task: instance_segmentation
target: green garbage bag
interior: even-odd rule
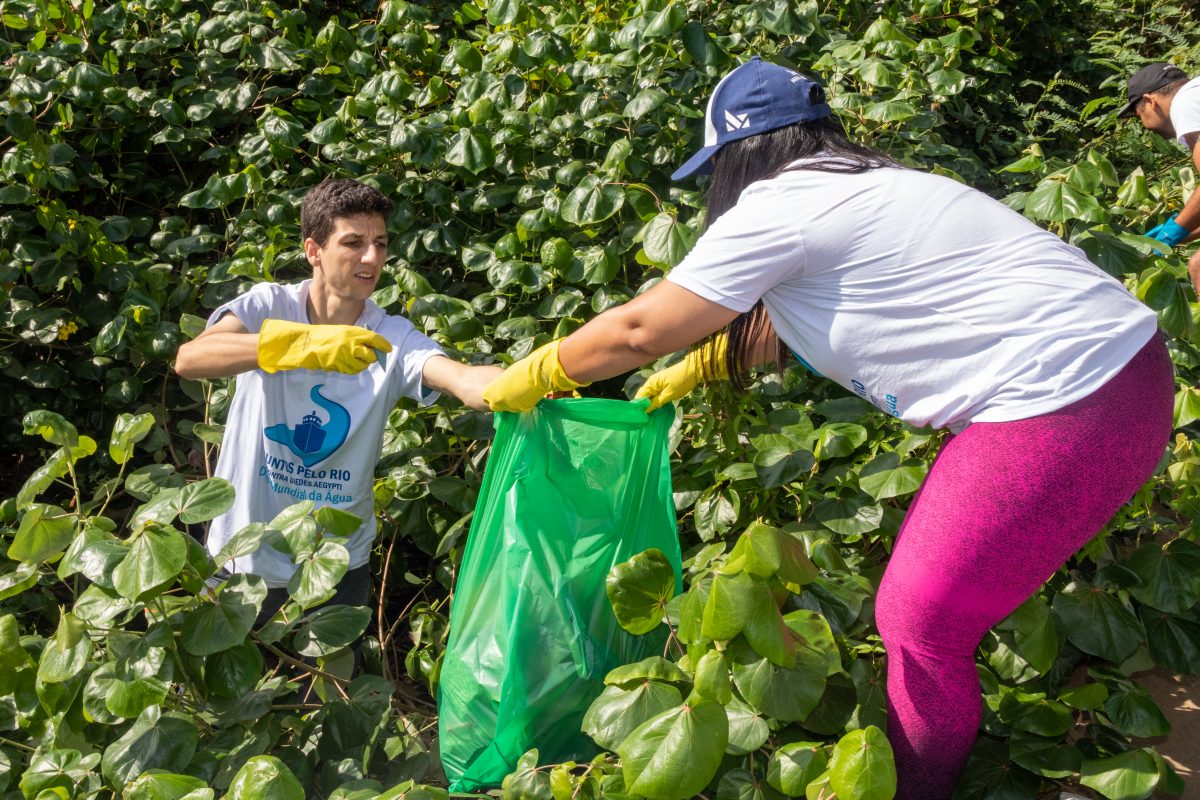
[[[606,594],[606,579],[612,567],[652,547],[661,550],[676,569],[676,592],[681,590],[681,566],[666,444],[673,416],[670,405],[647,415],[645,402],[587,399],[544,400],[529,414],[496,413],[496,435],[466,546],[451,608],[449,640],[440,674],[438,698],[440,755],[453,792],[498,786],[525,752],[536,747],[543,763],[590,759],[599,749],[580,728],[585,711],[603,689],[603,679],[611,669],[662,652],[663,636],[635,636],[619,627]]]

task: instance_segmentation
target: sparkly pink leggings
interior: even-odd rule
[[[1000,423],[975,423],[946,442],[906,515],[877,597],[876,619],[887,652],[888,734],[896,755],[899,800],[945,800],[949,798],[975,740],[981,714],[980,688],[973,653],[987,631],[1037,590],[1073,553],[1090,540],[1147,479],[1163,454],[1172,428],[1173,398],[1172,366],[1161,337],[1156,334],[1120,373],[1093,394],[1058,411],[1023,420]]]

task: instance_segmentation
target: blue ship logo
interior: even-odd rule
[[[303,418],[301,423],[292,428],[283,423],[270,426],[263,431],[267,439],[285,445],[295,455],[300,458],[306,467],[311,467],[332,455],[346,440],[350,427],[351,417],[343,406],[321,395],[320,390],[324,384],[314,385],[309,397],[329,414],[329,420],[323,425],[315,410]]]

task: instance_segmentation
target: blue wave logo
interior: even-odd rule
[[[300,458],[306,467],[311,467],[332,455],[346,440],[350,427],[351,417],[343,406],[321,395],[322,383],[311,388],[310,399],[328,413],[329,419],[323,425],[315,410],[310,414],[305,416],[300,424],[292,428],[282,423],[263,429],[267,439],[285,445],[295,455]]]

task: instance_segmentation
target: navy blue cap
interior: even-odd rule
[[[822,87],[814,80],[793,70],[761,60],[757,55],[733,70],[720,81],[709,100],[705,118],[705,145],[671,176],[673,180],[711,172],[711,158],[725,145],[731,142],[797,123],[825,118],[832,115]]]

